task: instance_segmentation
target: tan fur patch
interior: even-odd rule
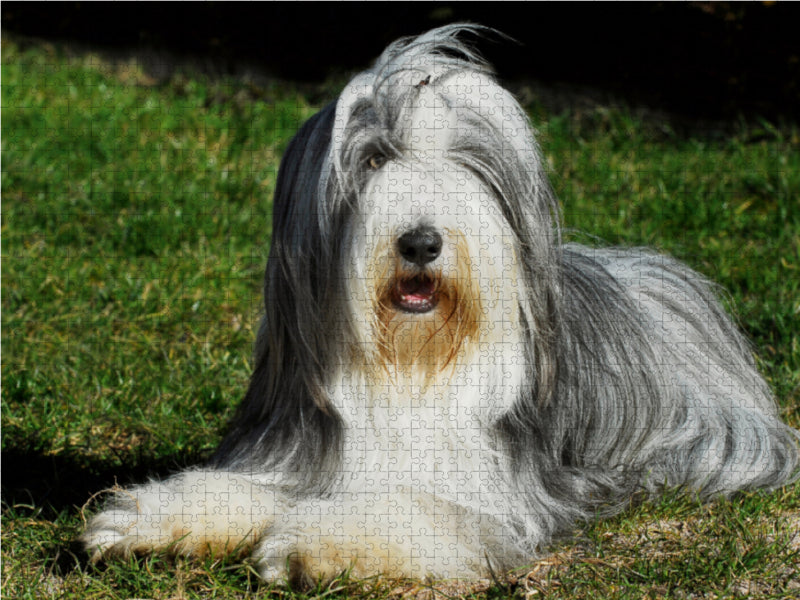
[[[469,340],[474,340],[480,331],[482,311],[480,292],[463,235],[457,235],[456,250],[457,255],[456,270],[445,275],[442,271],[430,273],[435,283],[438,300],[436,307],[428,313],[421,314],[407,313],[394,306],[391,297],[391,291],[395,282],[406,274],[396,260],[394,272],[390,274],[387,261],[379,261],[383,266],[381,274],[375,273],[372,280],[376,283],[373,296],[374,326],[378,342],[380,370],[390,376],[408,375],[414,372],[422,374],[421,380],[428,384],[433,380],[454,361]]]

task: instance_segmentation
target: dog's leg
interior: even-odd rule
[[[154,482],[116,491],[104,510],[90,519],[85,533],[81,538],[93,561],[111,555],[126,555],[157,550],[186,555],[202,555],[209,552],[229,553],[252,547],[262,532],[275,520],[275,514],[286,509],[279,495],[272,490],[257,484],[244,474],[221,471],[188,471],[161,482]]]
[[[418,491],[397,491],[377,493],[346,492],[329,499],[302,501],[281,517],[266,531],[253,552],[261,577],[268,581],[289,581],[293,586],[308,587],[320,581],[328,581],[346,571],[357,577],[383,574],[391,577],[473,578],[487,575],[493,570],[499,572],[524,558],[511,534],[497,519]]]

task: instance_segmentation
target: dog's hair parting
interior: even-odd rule
[[[253,377],[230,430],[208,466],[122,491],[89,524],[84,540],[93,557],[165,549],[185,554],[250,549],[264,578],[307,582],[352,568],[354,573],[471,578],[519,566],[544,552],[552,536],[570,531],[577,521],[619,511],[633,499],[680,487],[703,498],[783,485],[798,476],[798,433],[780,421],[775,401],[755,365],[749,345],[719,305],[708,280],[676,261],[644,249],[593,248],[561,243],[558,208],[534,134],[524,110],[494,79],[490,68],[463,38],[486,31],[475,25],[451,25],[390,44],[372,68],[354,77],[338,98],[302,126],[283,157],[275,191],[272,244],[266,271],[264,317],[257,337]]]

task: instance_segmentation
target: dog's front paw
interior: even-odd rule
[[[106,509],[90,519],[85,532],[80,538],[93,561],[110,556],[162,551],[185,555],[202,555],[209,552],[229,554],[249,548],[272,522],[277,511],[285,510],[273,491],[257,485],[241,474],[218,471],[195,471],[183,473],[166,481],[116,490]]]
[[[302,501],[279,517],[258,542],[253,553],[261,577],[267,581],[288,582],[295,587],[306,588],[320,582],[327,582],[345,572],[359,579],[379,574],[397,578],[426,578],[441,579],[481,577],[488,572],[485,547],[496,548],[491,553],[496,566],[506,565],[498,554],[518,552],[512,541],[499,538],[503,527],[494,519],[419,493],[413,496],[399,492],[392,494],[343,494],[335,499]]]
[[[166,549],[173,540],[171,533],[166,527],[161,514],[149,512],[151,508],[141,492],[147,489],[147,485],[129,490],[115,489],[109,508],[91,518],[83,535],[79,538],[89,554],[92,563],[109,556],[126,556],[132,553],[139,553],[159,549]]]
[[[363,521],[359,522],[354,515],[354,519],[325,518],[283,529],[275,528],[268,530],[257,545],[253,553],[260,577],[265,580],[288,584],[293,588],[302,590],[310,588],[319,583],[324,584],[345,573],[360,578],[381,574],[397,577],[418,577],[426,574],[410,561],[415,552],[401,540],[395,540],[379,535],[370,535],[366,532]]]
[[[253,552],[261,578],[268,581],[287,582],[294,588],[306,589],[319,582],[328,582],[346,571],[356,577],[365,577],[381,573],[394,576],[418,576],[418,568],[410,560],[415,553],[410,543],[410,535],[414,526],[411,507],[398,505],[406,498],[395,499],[390,506],[384,506],[378,511],[378,496],[361,497],[344,494],[334,499],[313,499],[298,503],[278,519],[264,534]]]

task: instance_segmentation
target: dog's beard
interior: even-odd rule
[[[451,246],[444,259],[426,267],[415,267],[397,257],[390,244],[381,244],[376,249],[367,278],[369,300],[365,308],[372,318],[369,327],[375,350],[371,356],[376,373],[394,380],[409,377],[424,388],[454,367],[462,357],[466,358],[480,334],[480,327],[484,308],[479,281],[475,277],[474,266],[464,237],[456,233],[446,232],[446,243]]]

